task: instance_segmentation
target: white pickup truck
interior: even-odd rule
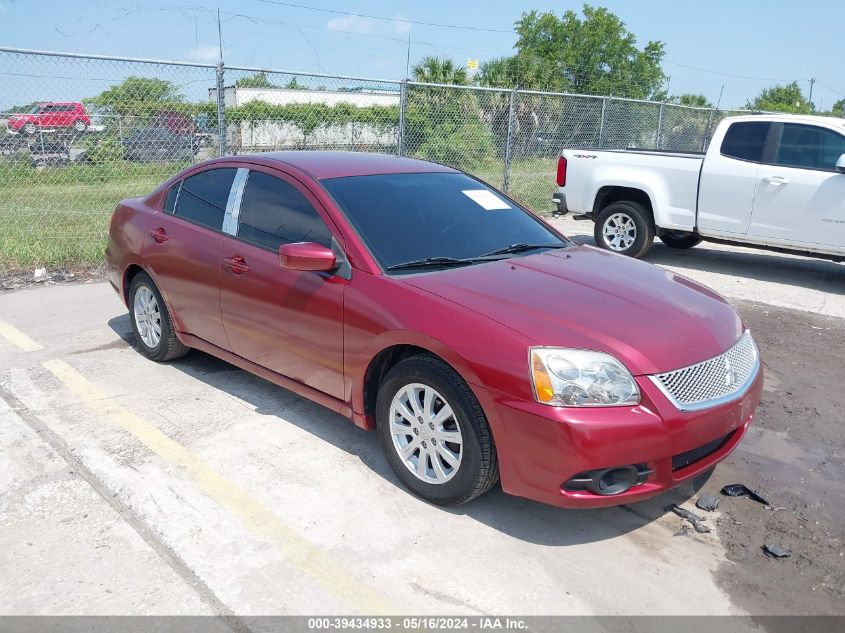
[[[656,234],[668,247],[689,249],[703,240],[733,243],[845,261],[845,120],[828,117],[788,115],[752,115],[726,118],[717,127],[705,154],[639,150],[608,150],[564,149],[559,159],[557,181],[560,190],[552,197],[560,212],[572,212],[575,217],[590,218],[595,222],[595,240],[599,247],[639,258],[649,250]]]

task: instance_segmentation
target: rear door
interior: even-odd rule
[[[834,131],[820,126],[794,123],[779,123],[777,148],[769,164],[761,165],[749,236],[781,244],[831,247],[845,251],[845,175],[836,171],[835,165],[840,156],[845,153],[845,136]]]
[[[318,201],[301,182],[278,171],[257,167],[249,175],[229,231],[234,235],[225,238],[221,252],[223,265],[220,280],[222,313],[225,330],[234,353],[275,372],[308,385],[339,400],[344,399],[343,376],[343,300],[347,280],[333,273],[296,271],[280,267],[278,249],[282,243],[316,242],[339,250],[340,246],[329,227],[331,223]]]
[[[731,124],[725,134],[718,152],[708,151],[703,163],[699,186],[697,221],[698,230],[704,235],[723,236],[737,236],[746,234],[750,222],[757,182],[758,171],[771,142],[771,123],[763,121],[738,121]]]
[[[193,335],[224,349],[229,349],[221,318],[219,287],[220,249],[224,238],[223,227],[227,209],[231,209],[230,194],[238,170],[234,167],[217,167],[196,173],[175,184],[168,193],[164,208],[155,214],[145,241],[143,257],[166,301],[180,331]]]

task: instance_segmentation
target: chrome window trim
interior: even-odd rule
[[[224,233],[233,236],[237,236],[238,226],[238,218],[243,194],[250,170],[247,168],[238,168],[234,178],[227,202],[222,229]]]
[[[697,411],[725,404],[741,398],[747,393],[759,374],[761,365],[759,351],[752,337],[755,353],[755,358],[753,367],[746,381],[735,391],[720,397],[700,402],[685,404],[680,402],[671,394],[658,377],[660,374],[646,376],[679,411]],[[721,354],[687,366],[666,372],[660,372],[664,374],[678,372],[709,362],[726,354],[740,343],[741,339],[736,344]],[[746,330],[743,336],[751,336],[750,330]]]

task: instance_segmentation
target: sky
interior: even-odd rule
[[[524,2],[469,0],[290,0],[149,0],[0,0],[0,46],[175,60],[218,61],[217,8],[221,11],[225,62],[229,64],[394,79],[405,77],[409,36],[411,65],[424,55],[448,56],[461,63],[512,54],[516,37],[512,30],[514,21],[527,9],[560,13],[568,9],[580,10],[582,2],[539,0]],[[666,43],[664,70],[669,77],[669,94],[701,93],[724,107],[739,107],[767,86],[797,80],[807,94],[811,77],[816,79],[812,99],[823,110],[845,95],[845,80],[840,53],[845,14],[843,0],[695,0],[596,0],[593,4],[606,7],[621,17],[642,47],[651,39]],[[469,29],[427,25],[420,22],[455,25]],[[341,12],[364,14],[375,17],[345,15]]]

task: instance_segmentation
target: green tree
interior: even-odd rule
[[[661,62],[664,56],[664,43],[650,40],[641,50],[636,44],[636,37],[619,17],[606,9],[585,4],[583,8],[583,19],[574,11],[568,10],[560,18],[551,12],[541,13],[534,11],[524,13],[514,26],[518,35],[516,71],[523,74],[539,63],[550,70],[550,84],[544,87],[550,90],[640,98],[649,98],[659,91],[664,80]]]
[[[845,117],[845,98],[844,98],[834,103],[831,109],[831,115],[839,117]]]
[[[793,82],[789,84],[772,86],[761,91],[755,99],[747,102],[746,108],[758,111],[771,111],[801,114],[808,114],[814,111],[813,104],[807,100],[797,82]]]
[[[251,76],[242,77],[236,80],[234,85],[237,87],[248,88],[261,88],[270,89],[279,88],[279,86],[271,82],[268,78],[266,72],[261,71]]]
[[[111,106],[122,112],[137,108],[139,104],[150,105],[159,105],[169,103],[183,103],[183,96],[179,94],[177,87],[170,81],[154,78],[130,76],[121,83],[111,87],[88,101],[100,106]]]
[[[713,108],[713,105],[705,95],[690,93],[685,93],[670,98],[669,101],[679,105],[704,108]]]
[[[465,68],[456,64],[451,59],[428,56],[413,66],[412,71],[412,76],[415,81],[429,83],[436,83],[460,85],[464,85],[468,84],[468,76]]]

